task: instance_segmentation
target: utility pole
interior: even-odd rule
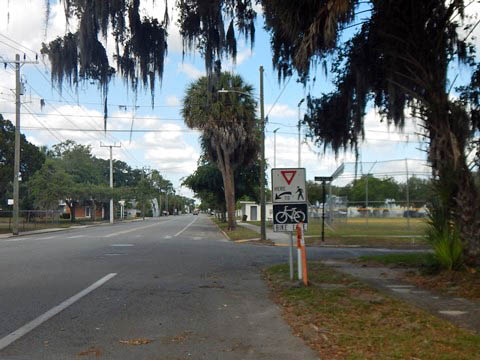
[[[260,73],[260,99],[261,129],[261,158],[260,181],[260,190],[261,212],[261,240],[266,240],[266,215],[265,192],[265,129],[264,106],[264,99],[263,78],[263,74],[264,70],[262,65],[259,69]]]
[[[120,148],[122,144],[118,145],[117,146],[115,142],[114,145],[102,145],[102,143],[100,143],[100,147],[108,147],[110,150],[110,188],[113,189],[113,165],[112,152],[112,148]],[[114,217],[113,208],[113,196],[110,200],[110,223],[113,224]]]
[[[406,177],[406,192],[407,210],[407,226],[410,231],[410,207],[409,188],[409,178],[408,163],[408,159],[405,159]]]
[[[20,55],[16,54],[14,61],[1,61],[5,64],[15,64],[15,73],[16,85],[15,92],[16,114],[15,137],[14,162],[13,196],[14,203],[13,204],[13,235],[18,235],[19,231],[19,195],[20,161],[20,150],[21,146],[20,141],[20,122],[21,100],[20,96],[23,94],[20,73],[21,64],[38,64],[38,61],[25,61],[27,60],[20,61]]]
[[[142,212],[143,220],[145,220],[145,216],[146,202],[145,194],[143,192],[142,194]],[[142,167],[142,180],[144,180],[145,176],[145,168],[147,167]],[[150,170],[149,166],[147,169],[148,170]]]

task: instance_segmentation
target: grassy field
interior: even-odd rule
[[[299,286],[290,282],[288,265],[277,265],[266,270],[265,274],[275,301],[282,307],[284,316],[296,335],[302,337],[309,346],[316,350],[320,358],[332,360],[343,359],[380,359],[469,360],[478,359],[480,352],[480,336],[459,328],[444,320],[432,316],[416,307],[382,294],[351,277],[340,273],[321,264],[312,262],[309,266],[309,278],[313,282],[310,287]]]
[[[369,218],[367,223],[367,218],[350,218],[335,222],[332,226],[325,226],[325,243],[321,243],[321,236],[322,226],[321,219],[311,219],[308,225],[308,229],[305,233],[307,244],[312,245],[324,244],[329,245],[381,246],[384,247],[399,247],[424,246],[428,245],[423,237],[426,225],[425,219],[410,219],[410,225],[405,218]],[[250,221],[250,223],[260,226],[260,221]],[[267,221],[267,227],[272,228],[271,223]]]

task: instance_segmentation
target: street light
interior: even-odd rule
[[[298,104],[298,168],[302,167],[301,166],[301,124],[300,111],[300,107],[304,101],[305,99],[306,98],[302,98]]]
[[[274,168],[276,168],[276,132],[281,128],[275,128],[277,129],[273,130],[274,138]]]
[[[260,191],[261,213],[260,217],[261,227],[261,240],[266,240],[266,221],[265,186],[265,129],[264,106],[263,81],[263,74],[264,70],[262,65],[259,69],[260,75],[260,115],[261,137],[261,144],[260,148],[261,152],[261,158],[260,181]],[[249,96],[252,95],[241,91],[227,89],[221,88],[223,89],[218,90],[218,93],[237,93]]]

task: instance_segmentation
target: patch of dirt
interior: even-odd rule
[[[183,332],[177,335],[170,338],[170,342],[178,344],[181,344],[185,342],[193,333],[192,331],[183,331]]]

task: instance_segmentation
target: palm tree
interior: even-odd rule
[[[253,87],[245,83],[240,76],[224,72],[216,72],[210,78],[202,77],[193,83],[187,88],[183,102],[182,114],[187,126],[202,132],[201,140],[203,151],[218,167],[222,175],[228,218],[228,227],[230,231],[236,228],[235,213],[235,202],[234,170],[240,166],[245,166],[254,161],[258,151],[258,131],[255,114],[256,102],[252,95]],[[218,93],[219,89],[230,89],[230,93]]]

